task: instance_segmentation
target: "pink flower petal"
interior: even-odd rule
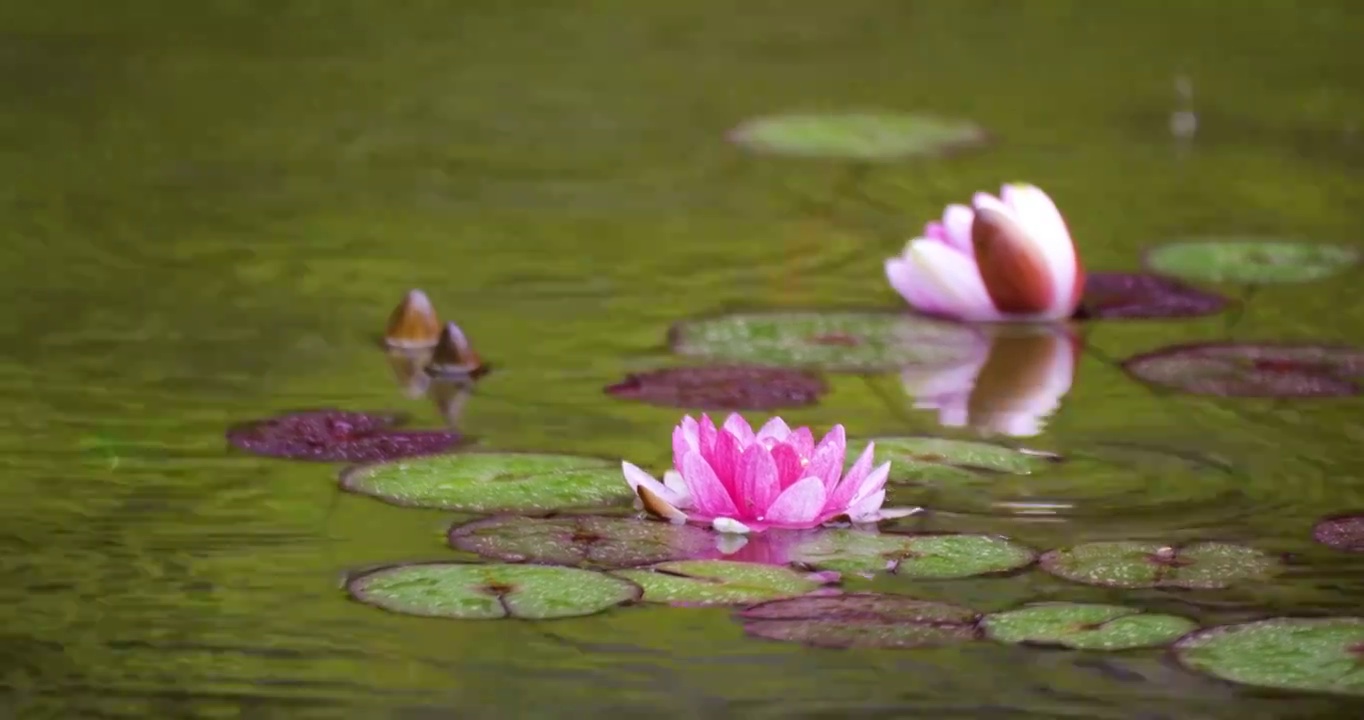
[[[814,449],[809,463],[805,469],[804,475],[818,477],[824,482],[826,493],[832,493],[841,475],[846,456],[846,439],[844,427],[840,424],[833,427]]]
[[[713,447],[718,431],[711,418],[707,415],[703,414],[701,420],[698,424],[698,449],[703,455],[710,452]],[[680,469],[680,465],[676,466]]]
[[[805,476],[805,466],[799,453],[791,444],[781,443],[772,448],[771,455],[775,463],[779,480],[779,491],[783,490]]]
[[[777,465],[769,450],[760,443],[754,443],[745,450],[740,461],[734,497],[741,518],[763,518],[768,507],[781,492]]]
[[[852,508],[856,508],[866,501],[869,496],[880,493],[884,496],[884,489],[887,483],[890,466],[890,462],[886,462],[871,471],[863,480],[853,494],[848,506]]]
[[[884,487],[849,507],[846,512],[852,522],[866,522],[878,516],[878,512],[885,499],[886,492]]]
[[[681,471],[692,497],[692,506],[698,512],[712,517],[719,516],[734,516],[738,514],[734,501],[711,467],[699,453],[689,451],[684,457]]]
[[[674,429],[672,437],[673,467],[680,467],[682,458],[688,451],[700,451],[699,438],[695,421],[688,417]],[[687,420],[692,420],[690,431],[687,426]]]
[[[724,421],[723,430],[727,431],[737,439],[741,448],[746,448],[754,439],[755,435],[749,424],[742,416],[737,413],[733,413]]]
[[[737,501],[742,495],[738,483],[742,450],[738,441],[729,432],[719,432],[710,452],[701,454],[703,459],[707,462],[730,496]]]
[[[792,432],[787,441],[796,451],[801,458],[809,458],[814,448],[813,434],[808,427],[800,427]]]
[[[962,253],[973,256],[974,250],[971,240],[971,228],[974,218],[974,212],[969,206],[958,204],[952,204],[947,207],[944,213],[942,223],[947,244]]]
[[[774,441],[778,442],[785,441],[790,434],[791,430],[785,421],[779,417],[773,417],[765,423],[757,433],[755,439],[758,441]]]
[[[783,491],[770,506],[763,520],[774,526],[798,527],[815,525],[822,511],[827,497],[823,482],[819,477],[806,477]]]
[[[874,450],[874,443],[868,443],[868,445],[844,476],[842,480],[829,496],[829,509],[842,511],[850,505],[858,491],[871,472]]]

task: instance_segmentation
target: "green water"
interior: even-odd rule
[[[373,343],[391,306],[408,287],[423,287],[498,367],[465,408],[462,427],[484,445],[664,460],[677,412],[607,399],[599,390],[632,369],[658,364],[669,322],[733,307],[896,306],[880,263],[946,203],[1018,178],[1038,183],[1059,201],[1091,269],[1131,269],[1142,246],[1172,235],[1244,231],[1356,242],[1364,229],[1364,55],[1356,49],[1364,18],[1351,2],[765,0],[674,3],[315,0],[54,0],[0,6],[0,225],[6,349],[0,368],[4,573],[0,715],[21,718],[376,718],[617,716],[663,718],[1342,718],[1362,713],[1359,702],[1234,687],[1183,672],[1156,651],[1103,655],[979,645],[913,652],[823,651],[745,640],[725,611],[636,609],[552,624],[443,622],[395,616],[350,602],[337,587],[345,570],[393,560],[446,558],[441,536],[451,517],[337,494],[334,468],[228,454],[221,434],[228,423],[297,407],[400,408],[435,426],[430,401],[404,399]],[[1112,536],[1221,536],[1302,555],[1305,563],[1272,586],[1215,594],[1229,609],[1189,608],[1169,594],[1088,591],[1037,575],[943,583],[883,580],[885,588],[996,610],[1036,598],[1139,600],[1217,623],[1263,613],[1357,612],[1364,597],[1364,563],[1312,547],[1307,529],[1318,514],[1364,504],[1361,401],[1223,401],[1151,394],[1105,361],[1177,341],[1234,337],[1364,342],[1357,272],[1312,285],[1262,288],[1240,320],[1093,325],[1073,390],[1035,445],[1061,451],[1110,440],[1217,454],[1235,470],[1174,481],[1161,473],[1096,475],[1075,486],[1085,513],[1058,524],[953,515],[913,520],[911,527],[1002,531],[1037,547]],[[836,193],[842,169],[829,163],[747,158],[720,141],[726,128],[755,113],[850,107],[925,110],[979,120],[997,140],[987,152],[875,170],[854,195]],[[791,420],[871,435],[935,431],[934,415],[891,401],[897,380],[837,377],[823,405],[785,414]],[[1176,144],[1168,128],[1178,74],[1191,78],[1201,126],[1191,147]]]

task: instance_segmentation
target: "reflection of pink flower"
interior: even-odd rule
[[[791,430],[781,418],[772,418],[756,434],[742,416],[731,414],[720,429],[704,414],[699,422],[688,415],[673,431],[674,470],[667,472],[662,483],[630,462],[622,462],[625,478],[649,512],[676,522],[694,521],[711,524],[717,531],[737,533],[760,532],[768,528],[812,528],[844,515],[854,522],[864,523],[904,515],[912,511],[881,510],[890,463],[872,469],[874,444],[869,445],[847,473],[843,473],[846,449],[845,429],[838,424],[816,445],[809,427]]]
[[[1084,274],[1065,221],[1050,198],[1040,188],[1025,184],[1004,185],[999,199],[983,192],[975,194],[972,207],[956,204],[948,206],[941,221],[929,222],[922,236],[911,241],[901,256],[886,260],[885,270],[892,287],[922,313],[967,321],[1056,320],[1073,316],[1083,292]]]

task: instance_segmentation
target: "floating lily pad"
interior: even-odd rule
[[[988,137],[980,127],[971,122],[918,114],[860,112],[798,113],[767,116],[749,120],[730,130],[729,139],[740,146],[759,153],[866,161],[887,161],[919,156],[934,156],[984,143]]]
[[[746,632],[757,637],[827,647],[911,648],[958,643],[978,639],[979,631],[975,624],[979,614],[969,609],[944,603],[919,600],[900,595],[865,593],[813,596],[775,600],[750,607],[738,613]]]
[[[1319,397],[1357,395],[1361,390],[1355,379],[1364,374],[1364,347],[1299,344],[1201,343],[1171,346],[1132,357],[1123,362],[1124,371],[1145,382],[1195,394],[1234,397]]]
[[[443,452],[456,445],[461,438],[457,433],[446,431],[408,431],[395,429],[402,421],[402,416],[394,414],[343,411],[335,409],[320,409],[294,413],[239,424],[227,429],[227,441],[234,447],[257,455],[324,462],[371,462]]]
[[[850,466],[862,453],[869,442],[874,442],[877,463],[891,461],[890,482],[919,482],[958,479],[972,476],[977,472],[1025,475],[1041,470],[1060,460],[1058,456],[1047,453],[1023,450],[990,443],[929,437],[877,437],[862,439],[849,439],[847,449],[847,462]]]
[[[1294,690],[1364,695],[1364,618],[1354,617],[1331,618],[1276,618],[1241,624],[1210,628],[1188,635],[1175,644],[1174,653],[1181,663],[1191,669],[1236,683]]]
[[[1253,284],[1304,282],[1325,278],[1342,271],[1360,261],[1359,249],[1342,245],[1320,244],[1292,239],[1266,238],[1208,238],[1178,241],[1153,248],[1146,254],[1146,264],[1152,271],[1188,280]]]
[[[1144,612],[1136,608],[1115,605],[1058,602],[1035,604],[1009,611],[986,615],[981,622],[987,638],[1005,643],[1053,645],[1079,649],[1112,651],[1165,645],[1196,629],[1197,623],[1180,616]]]
[[[419,563],[391,566],[369,572],[352,579],[347,585],[348,592],[359,601],[401,614],[462,619],[499,619],[503,618],[548,619],[589,615],[641,598],[642,588],[627,580],[598,572],[574,568],[532,565],[443,563]]]
[[[1278,558],[1253,548],[1220,542],[1202,542],[1177,546],[1141,541],[1107,541],[1078,545],[1072,548],[1053,550],[1042,555],[1038,563],[1043,570],[1064,579],[1090,585],[1126,588],[1164,587],[1198,589],[1219,589],[1241,582],[1265,580],[1278,572],[1282,564]]]
[[[661,406],[703,409],[756,410],[813,405],[827,390],[826,382],[815,372],[773,367],[725,365],[721,366],[679,367],[630,374],[621,382],[604,388],[608,394]]]
[[[390,504],[482,513],[505,512],[541,512],[568,508],[604,506],[626,502],[634,496],[621,476],[619,463],[597,458],[549,454],[480,452],[433,456],[354,467],[342,473],[340,483],[343,490],[373,496]]]
[[[925,579],[952,579],[1013,571],[1031,564],[1037,557],[1032,550],[1001,537],[986,535],[947,534],[937,535],[879,534],[856,530],[830,529],[813,535],[793,546],[789,556],[792,561],[811,567],[848,573],[866,573],[889,572],[904,576]]]
[[[693,558],[713,550],[717,535],[700,527],[629,518],[588,516],[565,516],[549,518],[535,518],[512,515],[487,518],[454,527],[448,535],[452,547],[504,562],[530,562],[544,564],[606,568],[623,568],[677,559]]]
[[[1316,541],[1334,549],[1349,552],[1364,552],[1364,514],[1350,514],[1327,517],[1319,521],[1313,528],[1313,536]]]
[[[614,573],[641,586],[644,590],[643,601],[693,606],[753,603],[772,599],[806,594],[838,580],[838,575],[800,572],[791,568],[720,560],[691,560],[661,563],[645,569],[621,570]]]
[[[1089,274],[1086,279],[1083,300],[1081,306],[1086,317],[1102,319],[1135,318],[1145,319],[1191,317],[1219,313],[1228,301],[1222,296],[1188,286],[1169,278],[1151,274],[1110,272]]]
[[[757,363],[772,366],[820,368],[831,371],[854,372],[885,371],[907,366],[954,366],[979,353],[980,338],[970,326],[904,313],[876,312],[780,312],[776,313],[742,313],[679,322],[669,330],[672,349],[680,355],[720,361]]]

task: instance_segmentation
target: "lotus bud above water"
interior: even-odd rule
[[[1023,321],[1055,321],[1074,317],[1084,289],[1084,272],[1064,219],[1045,191],[1028,184],[1004,185],[999,197],[977,192],[970,207],[958,204],[947,206],[941,221],[928,222],[922,236],[912,240],[900,256],[886,260],[885,271],[890,284],[914,308],[925,314],[972,322]]]
[[[444,377],[459,377],[476,378],[487,370],[476,353],[472,348],[465,335],[456,323],[448,322],[441,333],[432,358],[426,369],[429,374]]]
[[[441,326],[434,308],[426,294],[417,288],[408,292],[400,304],[390,314],[384,341],[389,347],[401,349],[419,349],[435,347],[440,337]]]

